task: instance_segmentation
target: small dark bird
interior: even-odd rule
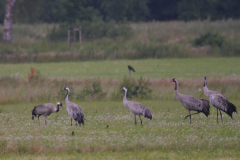
[[[108,128],[110,126],[107,125],[106,127]]]
[[[75,135],[74,132],[73,130],[71,135],[74,136]]]
[[[131,79],[131,71],[135,72],[134,68],[132,66],[128,65],[129,72],[129,76]]]
[[[135,71],[135,70],[132,66],[128,65],[129,72],[130,71],[136,72]]]

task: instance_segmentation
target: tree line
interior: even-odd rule
[[[104,20],[105,21],[109,21],[113,20],[117,22],[132,21],[132,22],[147,21],[151,21],[155,20],[158,21],[181,20],[189,21],[192,20],[202,20],[207,19],[214,20],[231,18],[236,19],[240,18],[240,0],[167,0],[33,0],[16,0],[14,8],[14,23],[37,23],[41,22],[50,23],[73,22],[80,21],[93,21],[96,17]],[[3,23],[5,13],[6,3],[7,0],[0,0],[0,23]]]

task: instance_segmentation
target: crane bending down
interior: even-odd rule
[[[203,113],[208,117],[209,114],[210,116],[210,111],[209,113],[210,108],[209,101],[205,99],[199,99],[195,97],[188,95],[184,95],[179,93],[177,89],[177,81],[174,77],[171,82],[175,82],[175,95],[176,97],[189,112],[189,116],[188,114],[185,118],[190,117],[190,125],[191,123],[191,115],[193,115],[198,114],[202,112]],[[197,113],[191,114],[190,115],[190,111],[197,111]]]
[[[127,108],[134,114],[135,120],[135,124],[137,124],[136,119],[136,115],[139,115],[139,117],[141,121],[141,125],[142,125],[142,121],[140,115],[141,115],[146,118],[149,118],[151,121],[152,117],[152,114],[149,108],[147,108],[143,105],[137,102],[131,101],[127,101],[126,94],[127,96],[127,88],[123,87],[122,91],[123,89],[125,92],[125,94],[123,98],[123,103],[126,107]]]
[[[72,125],[72,120],[73,118],[76,122],[76,127],[78,122],[79,126],[81,126],[81,122],[84,126],[84,118],[85,120],[84,115],[82,109],[78,105],[74,103],[69,101],[68,98],[69,92],[70,94],[70,88],[68,87],[66,87],[63,89],[67,91],[65,98],[65,102],[67,107],[67,114],[70,116],[71,120],[71,127]]]
[[[209,99],[211,104],[217,109],[217,124],[218,122],[218,110],[220,111],[221,119],[222,121],[222,115],[221,111],[225,112],[226,113],[232,118],[232,113],[234,112],[238,113],[237,112],[236,106],[227,100],[227,98],[219,93],[209,90],[208,91],[207,84],[207,77],[204,77],[204,88],[203,86],[204,93]]]
[[[48,116],[52,113],[57,113],[59,110],[59,106],[61,106],[63,110],[62,104],[61,102],[57,102],[57,110],[56,107],[54,104],[50,103],[42,104],[34,107],[34,109],[32,111],[32,120],[34,120],[34,116],[35,118],[38,114],[38,118],[39,126],[40,126],[39,118],[42,114],[45,118],[45,124],[47,124],[47,116]]]

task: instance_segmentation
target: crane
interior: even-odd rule
[[[221,94],[214,91],[208,90],[207,85],[207,78],[205,75],[204,79],[204,83],[203,90],[205,95],[209,98],[210,102],[217,110],[217,124],[218,122],[218,111],[219,109],[220,113],[222,123],[223,123],[222,116],[221,110],[222,111],[226,113],[232,118],[232,113],[235,112],[237,113],[237,110],[235,105],[230,102],[229,102],[227,98]]]
[[[191,116],[197,114],[201,113],[201,112],[205,114],[205,115],[207,118],[210,113],[210,108],[209,101],[205,99],[199,99],[195,97],[188,95],[184,95],[179,93],[177,89],[177,82],[176,78],[173,78],[171,82],[175,82],[175,95],[176,97],[189,112],[189,116],[188,114],[185,118],[190,117],[190,125],[191,123]],[[191,114],[190,111],[197,111],[197,113]]]
[[[128,88],[124,87],[121,89],[125,91],[125,94],[123,98],[123,103],[127,109],[128,108],[134,115],[135,119],[135,124],[137,124],[136,119],[136,115],[139,115],[139,117],[141,121],[141,125],[142,125],[142,121],[140,115],[141,115],[146,118],[149,118],[151,121],[152,117],[152,114],[149,108],[147,108],[143,105],[137,102],[133,101],[127,101],[126,94],[127,96],[127,89]]]
[[[70,88],[68,87],[64,87],[66,88],[62,89],[67,91],[65,98],[65,102],[67,107],[67,114],[70,116],[71,120],[71,127],[72,125],[72,120],[73,118],[76,122],[76,127],[78,122],[79,126],[81,126],[81,122],[84,126],[84,115],[82,110],[81,107],[74,103],[69,101],[68,98],[69,92],[70,94]]]
[[[55,105],[51,103],[47,103],[36,106],[34,108],[32,111],[32,120],[34,120],[34,116],[35,118],[38,114],[38,118],[39,126],[40,126],[39,118],[42,114],[45,118],[45,124],[47,124],[47,115],[48,117],[51,113],[55,113],[59,112],[59,106],[61,106],[63,110],[62,102],[61,104],[61,102],[57,102],[57,110]]]

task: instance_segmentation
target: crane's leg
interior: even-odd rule
[[[38,121],[40,127],[39,115],[38,116]]]
[[[134,115],[135,117],[135,124],[137,124],[136,117],[136,115]]]
[[[220,111],[221,119],[222,123],[223,123],[221,110],[218,111]]]
[[[45,115],[45,125],[47,125],[47,119]]]
[[[139,116],[139,117],[141,121],[141,125],[142,125],[142,121],[140,115]]]
[[[72,125],[72,117],[71,119],[71,127]]]
[[[190,111],[189,109],[190,121],[190,125],[191,123],[191,116]]]
[[[217,110],[217,124],[218,122],[218,108]]]
[[[188,117],[192,115],[199,114],[201,112],[199,112],[192,114],[188,115],[183,119],[186,119]]]

